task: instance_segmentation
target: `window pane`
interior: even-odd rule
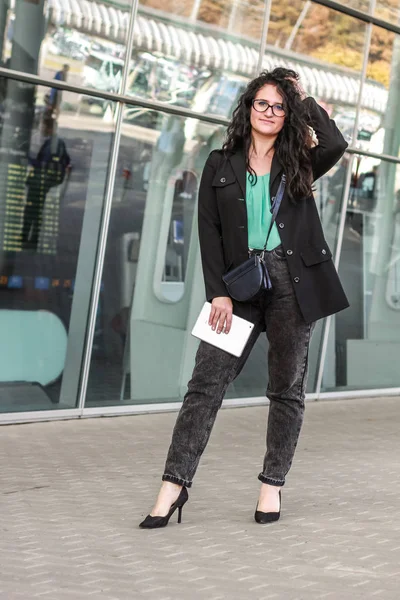
[[[395,36],[395,34],[378,27],[373,26],[367,72],[368,80],[365,85],[365,94],[369,91],[371,78],[380,82],[380,99],[376,101],[375,105],[370,107],[363,107],[360,114],[358,132],[357,146],[364,151],[369,151],[379,154],[383,153],[391,155],[398,156],[398,116],[400,86],[399,81],[400,36]]]
[[[394,24],[395,25],[399,25],[400,12],[400,8],[398,0],[377,0],[375,7],[375,16],[383,20]]]
[[[342,389],[362,389],[400,386],[400,380],[397,357],[399,353],[400,327],[400,262],[399,258],[400,238],[400,167],[396,164],[356,155],[353,159],[352,180],[347,207],[347,213],[339,273],[352,306],[334,317],[332,321],[323,381],[323,390]]]
[[[2,2],[0,10],[0,36],[2,52],[1,62],[2,66],[27,73],[36,74],[49,79],[67,80],[70,84],[81,85],[105,91],[118,92],[121,79],[121,73],[124,62],[124,48],[130,15],[130,4],[114,7],[94,2],[60,2],[56,0],[40,0],[33,2],[18,1],[10,3]],[[57,106],[55,96],[50,98]]]
[[[294,3],[288,0],[279,1],[275,0],[272,5],[264,62],[264,66],[269,69],[278,66],[286,66],[294,69],[299,73],[302,85],[307,93],[317,99],[324,106],[337,122],[347,141],[351,142],[354,127],[359,91],[360,80],[366,37],[366,23],[310,1],[295,0]],[[362,105],[368,107],[377,105],[379,112],[383,113],[384,107],[381,101],[382,91],[380,82],[372,79],[362,99]]]
[[[75,407],[76,395],[60,396],[65,370],[71,366],[67,357],[72,354],[78,365],[72,376],[78,381],[80,351],[83,341],[69,335],[74,312],[78,311],[85,324],[98,231],[94,225],[100,219],[114,126],[94,117],[88,119],[71,108],[56,115],[46,109],[45,98],[49,92],[48,88],[26,84],[3,78],[1,82],[4,101],[3,121],[0,136],[0,299],[1,338],[0,343],[0,411],[20,411]],[[92,228],[90,240],[83,238],[88,219]],[[85,253],[79,252],[85,245]]]
[[[149,9],[160,9],[160,3],[150,0],[141,2],[135,27],[134,44],[126,93],[193,109],[199,112],[228,117],[231,113],[238,97],[256,71],[263,19],[264,4],[263,0],[249,1],[220,2],[216,0],[196,0],[186,3],[168,1],[163,3],[163,12]],[[181,16],[177,21],[176,14]]]
[[[193,316],[198,313],[204,301],[203,279],[198,256],[196,205],[199,180],[204,163],[211,149],[220,147],[222,134],[217,127],[196,120],[167,115],[128,105],[125,112],[118,158],[115,186],[96,327],[86,405],[178,401],[189,378],[197,342],[190,334]]]
[[[166,0],[161,4],[160,0],[140,0],[140,13],[154,15],[154,11],[162,9],[164,18],[166,13],[177,22],[176,16],[181,17],[181,22],[191,23],[196,26],[207,24],[224,32],[246,36],[256,39],[260,37],[262,28],[262,19],[259,15],[265,10],[265,2],[261,0],[190,0],[186,2],[174,0]],[[156,9],[152,11],[147,9]]]

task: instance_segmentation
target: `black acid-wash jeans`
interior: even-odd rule
[[[270,401],[267,430],[267,447],[262,470],[258,478],[264,483],[282,487],[292,462],[303,420],[305,391],[307,378],[309,344],[314,325],[305,323],[298,306],[283,249],[279,247],[266,253],[266,261],[273,287],[252,305],[255,326],[242,356],[238,358],[204,342],[200,343],[196,356],[195,368],[176,422],[167,458],[163,480],[190,487],[202,454],[206,446],[219,409],[228,386],[240,372],[262,330],[266,329],[269,346],[268,358],[269,380],[267,395]]]

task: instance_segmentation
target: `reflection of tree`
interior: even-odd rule
[[[141,0],[141,5],[161,10],[170,13],[179,15],[188,19],[192,18],[193,20],[216,25],[233,33],[243,34],[247,37],[253,37],[258,41],[261,34],[263,15],[265,8],[265,0],[218,0],[190,0],[189,2],[185,0]]]
[[[328,63],[361,71],[366,34],[366,26],[364,22],[313,2],[299,28],[298,21],[304,7],[304,0],[281,0],[272,2],[270,21],[268,27],[268,44],[281,48],[286,48],[289,39],[291,49],[298,53],[317,58]],[[252,37],[258,44],[261,33],[262,20],[265,3],[261,0],[192,0],[188,2],[173,0],[142,0],[141,5],[183,16],[188,20],[191,16],[195,20],[217,26],[227,31]],[[380,27],[374,27],[372,33],[371,46],[367,76],[388,86],[393,42],[395,34]],[[385,0],[385,4],[378,3],[376,13],[382,18],[392,22],[397,22],[399,17],[399,0]],[[350,7],[366,12],[369,10],[369,0],[349,0]]]
[[[320,5],[312,3],[292,45],[292,49],[300,53],[320,59],[329,63],[360,70],[362,65],[366,29],[364,23],[349,16]],[[391,57],[394,34],[381,28],[375,27],[372,32],[371,47],[369,56],[368,75],[387,86],[389,82]],[[293,29],[303,6],[302,0],[284,0],[278,3],[273,2],[268,42],[283,48]],[[363,10],[367,10],[369,5],[362,6],[362,0],[358,2],[353,0],[350,6]],[[388,4],[398,7],[398,0],[388,0]]]
[[[322,6],[313,4],[297,37],[297,43],[293,47],[296,51],[307,54],[328,62],[350,67],[359,70],[361,69],[364,48],[365,24],[350,17]]]

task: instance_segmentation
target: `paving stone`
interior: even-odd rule
[[[292,470],[283,492],[282,519],[271,526],[260,526],[253,521],[259,483],[257,479],[264,452],[267,407],[253,407],[221,411],[183,514],[183,523],[178,526],[174,517],[166,530],[140,531],[137,525],[148,512],[159,487],[164,460],[176,414],[168,413],[110,418],[4,426],[0,432],[0,600],[43,598],[54,600],[78,600],[90,597],[101,600],[223,600],[355,600],[369,598],[398,600],[400,573],[400,500],[399,453],[400,397],[307,403],[305,424]]]

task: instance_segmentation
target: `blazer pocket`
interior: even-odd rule
[[[213,187],[222,188],[232,184],[232,183],[236,182],[236,178],[234,174],[232,173],[225,174],[222,172],[215,174],[212,184]]]
[[[316,247],[318,246],[308,246],[301,251],[300,254],[304,264],[308,267],[328,261],[332,259],[332,254],[327,246]]]

